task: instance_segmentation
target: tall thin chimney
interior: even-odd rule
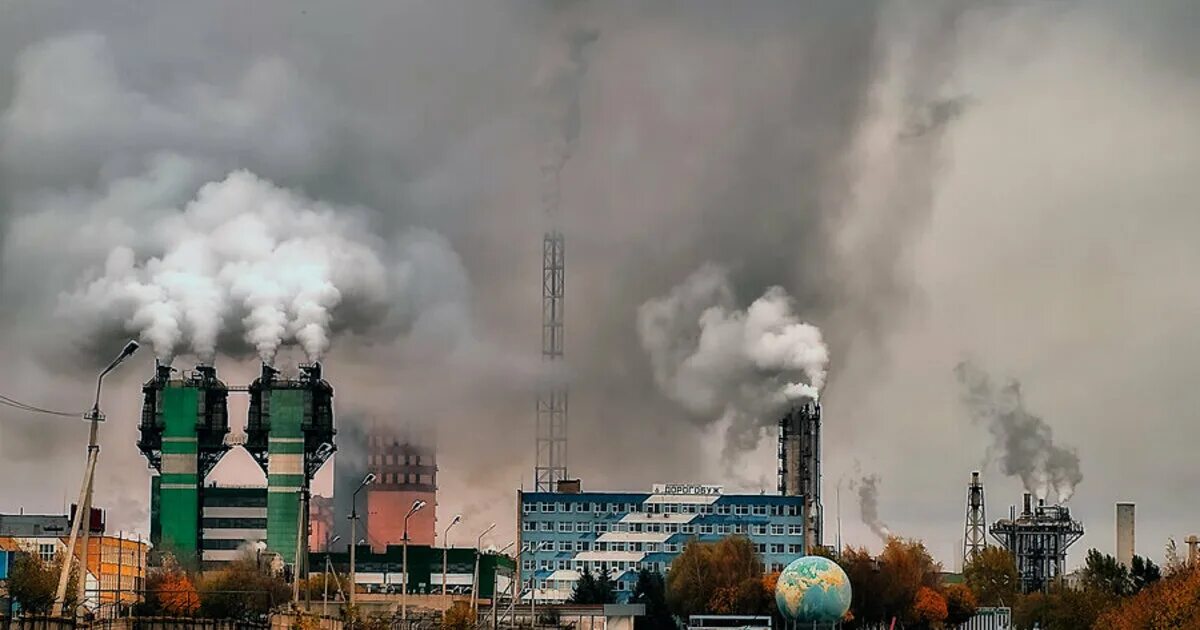
[[[1135,551],[1135,503],[1116,503],[1116,553],[1117,559],[1125,568],[1130,568]]]

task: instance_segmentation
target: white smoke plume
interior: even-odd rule
[[[213,359],[221,332],[234,331],[266,362],[271,362],[282,345],[296,343],[313,362],[328,350],[338,311],[386,313],[393,284],[388,277],[386,244],[372,233],[358,212],[311,200],[276,186],[246,171],[235,171],[222,180],[203,185],[194,199],[176,213],[167,213],[142,228],[154,237],[149,256],[139,257],[132,248],[122,245],[112,249],[101,273],[62,299],[62,312],[81,321],[116,321],[151,345],[160,360],[169,361],[185,348],[205,361]],[[407,265],[398,271],[412,273]],[[400,284],[412,281],[407,274]]]
[[[543,54],[543,64],[536,79],[536,86],[543,110],[540,122],[544,139],[541,148],[543,152],[541,170],[543,181],[541,189],[543,209],[550,216],[556,215],[560,201],[560,174],[578,141],[581,125],[580,85],[587,69],[586,47],[599,37],[599,31],[576,28],[566,33],[549,52]]]
[[[857,493],[862,520],[879,539],[885,544],[893,537],[892,531],[881,518],[879,512],[879,487],[880,478],[878,474],[872,473],[850,481],[850,489]]]
[[[991,433],[994,441],[993,448],[1000,452],[1000,470],[1007,475],[1020,477],[1026,491],[1046,500],[1052,491],[1060,502],[1068,501],[1083,478],[1076,450],[1055,444],[1052,429],[1042,418],[1031,413],[1025,407],[1018,380],[1010,379],[1001,386],[995,386],[988,374],[968,360],[955,367],[955,375],[962,388],[962,399],[975,423],[984,424]]]
[[[763,427],[772,426],[785,404],[804,398],[817,398],[825,382],[829,353],[818,328],[801,320],[794,312],[792,298],[780,287],[771,287],[744,310],[738,308],[727,270],[719,266],[707,263],[665,295],[649,300],[638,308],[637,327],[642,347],[648,353],[656,382],[663,392],[705,422],[729,421],[728,446],[741,451],[753,447]]]

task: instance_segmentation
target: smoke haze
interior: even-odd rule
[[[863,522],[878,539],[885,545],[893,537],[893,533],[882,520],[879,514],[879,487],[880,479],[877,474],[869,474],[856,479],[852,479],[849,488],[857,493],[861,517]]]
[[[877,507],[894,529],[924,538],[947,565],[962,527],[962,484],[990,437],[965,419],[953,369],[963,355],[1021,376],[1022,407],[1047,418],[1084,460],[1122,463],[1089,468],[1070,505],[1090,531],[1081,545],[1106,549],[1113,500],[1139,502],[1139,540],[1161,540],[1200,518],[1200,508],[1177,501],[1200,482],[1191,462],[1200,392],[1191,384],[1200,352],[1196,197],[1200,131],[1199,12],[1194,1],[1168,0],[1134,10],[1117,2],[1057,3],[876,0],[848,3],[757,2],[753,10],[717,0],[314,3],[288,2],[155,4],[118,0],[84,4],[46,0],[0,6],[0,393],[59,410],[85,409],[97,372],[131,335],[154,334],[184,368],[212,348],[221,379],[243,385],[258,375],[258,355],[280,339],[274,360],[282,369],[308,358],[300,331],[322,355],[343,432],[363,421],[437,426],[441,515],[466,512],[462,534],[498,521],[497,536],[512,536],[514,489],[530,482],[533,465],[533,400],[540,378],[540,246],[551,196],[568,243],[565,375],[571,379],[570,473],[592,489],[642,490],[662,481],[711,482],[754,492],[775,479],[774,443],[721,425],[727,400],[705,407],[680,394],[680,367],[698,340],[664,342],[665,361],[644,345],[640,308],[670,297],[700,269],[725,270],[706,297],[730,321],[762,298],[818,329],[830,357],[822,394],[825,477],[836,480],[861,458],[887,483]],[[78,487],[86,438],[84,424],[0,411],[0,510],[58,511]],[[263,260],[217,252],[253,231],[226,238],[188,213],[231,185],[261,199],[278,199],[279,226],[262,203],[251,204],[273,246],[251,249],[274,260],[284,242],[314,237],[353,257],[315,256],[314,283],[296,287],[266,270],[252,288],[281,285],[286,299],[232,289],[256,276],[221,277],[221,264]],[[96,505],[114,507],[113,527],[144,530],[148,476],[134,444],[141,383],[152,374],[147,351],[106,379]],[[256,483],[254,463],[232,452],[213,474],[228,482]],[[994,475],[988,498],[1015,499],[1025,482]],[[847,522],[847,543],[875,542],[870,527]],[[676,320],[699,335],[701,309]],[[245,406],[231,398],[231,424],[241,426]],[[728,474],[725,452],[738,453],[737,479]],[[189,262],[209,255],[212,274]],[[558,181],[547,196],[546,164]]]
[[[993,438],[993,450],[998,451],[1000,470],[1005,474],[1019,477],[1027,491],[1042,499],[1050,498],[1051,492],[1060,501],[1068,501],[1083,478],[1079,458],[1075,450],[1055,444],[1051,427],[1040,417],[1032,414],[1025,408],[1019,381],[1011,379],[999,386],[994,385],[988,375],[972,363],[965,361],[955,367],[954,372],[962,389],[962,400],[974,423],[986,425]]]

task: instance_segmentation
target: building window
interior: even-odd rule
[[[765,544],[760,543],[755,545],[756,549],[758,553],[763,554],[767,553],[767,545]]]
[[[738,523],[733,525],[733,532],[737,534],[742,534],[746,533],[746,525],[742,523]]]
[[[586,551],[586,547],[587,543],[583,541],[576,541],[574,548],[574,552],[582,552]]]
[[[784,545],[780,544],[770,544],[770,553],[775,554],[780,554],[784,553]]]
[[[562,552],[569,552],[573,550],[573,544],[569,541],[559,541],[558,546],[558,550]]]
[[[550,570],[550,560],[539,560],[539,570]]]
[[[760,516],[767,516],[767,507],[764,505],[755,505],[752,509],[753,515]]]
[[[730,526],[727,524],[720,524],[717,529],[717,533],[724,535],[728,535],[730,532]]]
[[[573,523],[569,522],[560,522],[558,525],[558,531],[561,533],[569,533],[574,530]]]
[[[729,507],[725,505],[717,505],[716,508],[716,513],[719,515],[729,515]]]
[[[534,567],[534,563],[532,559],[527,559],[522,562],[522,567],[524,571],[532,571]]]
[[[595,543],[595,551],[608,551],[607,545],[608,546],[606,542],[599,542],[599,541]]]
[[[696,511],[696,506],[689,504],[685,504],[681,506],[681,512],[687,514],[694,514]]]
[[[576,525],[576,531],[581,533],[586,532],[591,532],[592,528],[592,523],[588,522],[577,522]]]
[[[679,512],[679,504],[667,504],[665,507],[665,512],[668,514],[674,514]]]
[[[585,512],[587,507],[585,503],[580,502],[575,504],[574,505],[574,512]]]
[[[645,543],[644,547],[644,551],[648,553],[653,553],[659,551],[659,545],[656,543]]]
[[[711,513],[712,509],[710,505],[701,505],[699,508],[699,513],[703,515],[707,515]]]
[[[626,586],[624,581],[618,581],[617,584],[617,591],[624,591],[626,590],[625,586]]]
[[[713,534],[713,526],[710,524],[701,524],[699,530],[701,534]]]
[[[752,525],[752,533],[755,535],[766,535],[767,531],[767,526],[765,525],[755,524],[757,525]]]
[[[554,527],[553,528],[554,523],[550,521],[543,521],[541,524],[541,531],[548,532],[553,531]]]
[[[631,513],[637,513],[641,511],[641,504],[631,503],[628,507],[628,511]]]
[[[656,523],[645,524],[645,531],[651,533],[661,533],[661,525]]]
[[[802,535],[802,525],[798,524],[792,524],[788,526],[788,535]]]
[[[748,506],[742,505],[734,506],[734,514],[739,516],[743,516],[747,515],[748,511]]]
[[[789,554],[800,554],[800,545],[796,544],[790,544],[787,548]]]
[[[609,504],[609,511],[614,514],[620,513],[621,509],[621,505],[616,503]]]
[[[522,509],[523,513],[527,514],[533,511],[532,503],[524,502],[522,504]]]
[[[664,546],[664,551],[668,553],[676,553],[678,550],[678,545],[673,543],[666,543]]]
[[[772,524],[771,527],[771,535],[785,535],[785,526],[781,524]]]
[[[695,525],[689,524],[684,524],[681,528],[682,533],[687,534],[694,534],[696,530]]]
[[[544,513],[549,513],[554,512],[554,504],[544,502],[540,504],[540,511]]]
[[[626,546],[624,542],[613,542],[609,544],[610,551],[625,551]]]
[[[55,559],[55,544],[46,544],[42,543],[38,545],[38,555],[43,562],[52,563]]]
[[[538,523],[526,520],[523,520],[522,525],[522,531],[536,531],[536,524]]]
[[[664,524],[664,532],[673,534],[678,532],[679,528],[677,524],[672,523]]]

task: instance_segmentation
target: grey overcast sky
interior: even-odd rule
[[[539,378],[539,273],[546,146],[564,151],[559,212],[568,245],[567,355],[572,388],[570,469],[590,489],[642,489],[661,481],[709,482],[751,492],[774,487],[774,447],[768,430],[727,449],[725,422],[684,407],[659,389],[636,327],[637,310],[709,263],[725,270],[737,305],[744,308],[774,285],[788,291],[799,318],[821,327],[832,354],[823,400],[826,531],[834,532],[838,490],[844,540],[879,548],[856,503],[858,479],[878,474],[878,516],[896,534],[924,539],[945,566],[955,568],[969,471],[982,467],[992,518],[1019,501],[1023,481],[1006,466],[1015,435],[996,436],[965,407],[953,367],[967,358],[995,382],[1017,379],[1033,432],[1078,457],[1082,477],[1069,504],[1088,529],[1072,564],[1090,547],[1113,551],[1115,501],[1138,503],[1138,552],[1161,561],[1164,542],[1200,531],[1195,450],[1200,438],[1200,284],[1200,4],[1186,0],[750,2],[658,1],[101,2],[0,1],[0,393],[51,408],[84,409],[96,368],[129,336],[145,332],[104,281],[183,247],[182,229],[240,208],[267,217],[266,234],[285,240],[298,220],[340,257],[326,362],[345,432],[373,423],[435,427],[440,445],[440,514],[465,513],[468,523],[501,522],[496,541],[512,535],[514,489],[531,481],[534,391]],[[0,408],[0,510],[57,511],[77,492],[86,436],[84,424]],[[134,444],[141,383],[152,374],[149,348],[109,381],[97,498],[115,527],[146,532],[149,473]],[[248,301],[228,311],[215,329],[219,373],[230,383],[247,383],[258,371],[254,345],[242,336]],[[226,483],[259,483],[248,457],[232,453],[215,474]],[[259,233],[231,228],[204,241],[246,255]],[[570,40],[586,31],[597,37],[572,58]],[[291,366],[304,355],[289,344],[277,360]],[[177,367],[197,361],[181,347]]]

